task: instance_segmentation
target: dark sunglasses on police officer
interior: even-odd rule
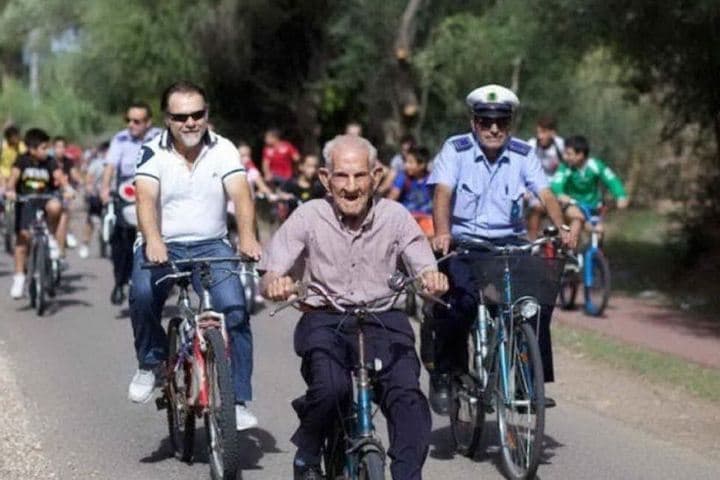
[[[126,123],[131,123],[137,125],[144,124],[147,120],[147,118],[134,118],[127,116],[125,118]]]
[[[482,129],[487,130],[492,128],[493,124],[497,125],[498,129],[503,130],[508,128],[511,122],[511,117],[501,117],[497,118],[487,117],[479,117],[474,117],[474,121],[477,126]]]
[[[184,123],[189,119],[187,118],[192,118],[193,120],[198,121],[205,117],[206,113],[206,109],[202,109],[191,113],[172,113],[168,112],[167,114],[171,121],[180,123]]]

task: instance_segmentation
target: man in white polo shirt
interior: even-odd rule
[[[167,356],[167,338],[161,324],[162,309],[172,287],[166,282],[156,286],[155,280],[168,272],[164,269],[141,269],[144,262],[160,263],[184,258],[234,255],[234,250],[227,241],[226,216],[226,197],[234,203],[239,234],[239,251],[248,256],[259,260],[261,249],[254,235],[254,208],[238,151],[230,141],[208,130],[208,109],[205,92],[201,87],[187,82],[177,82],[163,92],[161,103],[167,129],[142,147],[137,163],[135,180],[136,184],[139,237],[136,245],[129,303],[139,367],[129,387],[129,398],[136,403],[149,401],[156,384],[156,376]],[[235,276],[226,273],[231,264],[217,263],[212,265],[215,283],[210,291],[214,308],[224,313],[230,341],[238,429],[251,428],[257,424],[257,418],[247,409],[246,402],[251,401],[252,338],[240,280]]]

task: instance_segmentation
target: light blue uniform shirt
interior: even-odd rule
[[[123,130],[116,134],[113,138],[106,156],[106,164],[114,165],[117,177],[125,177],[134,176],[135,172],[135,167],[142,144],[152,139],[159,134],[162,130],[158,128],[154,127],[148,130],[143,138],[136,138],[131,135],[128,129]]]
[[[451,202],[451,233],[454,238],[498,238],[523,235],[525,231],[523,216],[523,203],[525,191],[529,191],[536,195],[549,185],[540,163],[530,146],[522,140],[511,138],[496,161],[492,163],[486,159],[472,132],[451,137],[445,141],[441,150],[434,160],[434,167],[428,182],[429,185],[443,184],[454,190]]]

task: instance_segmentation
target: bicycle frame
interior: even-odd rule
[[[192,389],[188,392],[187,405],[199,408],[198,415],[202,414],[205,408],[209,407],[209,387],[205,373],[205,353],[207,349],[207,345],[204,335],[204,331],[210,328],[219,328],[227,351],[228,343],[224,314],[213,311],[208,289],[210,282],[210,275],[209,266],[203,265],[200,272],[201,280],[201,302],[196,312],[192,307],[189,293],[190,281],[193,271],[187,272],[178,272],[174,274],[178,281],[180,291],[177,304],[183,318],[180,329],[182,333],[181,339],[180,354],[175,365],[171,365],[171,374],[175,375],[186,361],[191,362],[192,376]]]

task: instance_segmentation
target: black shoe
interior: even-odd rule
[[[294,477],[293,475],[294,480],[324,480],[321,470],[319,466],[302,466],[294,465]]]
[[[450,375],[446,374],[430,374],[430,380],[429,397],[431,409],[438,415],[448,415],[449,405]]]
[[[545,397],[545,408],[547,409],[556,407],[557,403],[556,402],[553,398],[549,397]]]
[[[123,286],[117,285],[113,288],[110,299],[113,305],[121,305],[125,299],[125,295],[124,293]]]

